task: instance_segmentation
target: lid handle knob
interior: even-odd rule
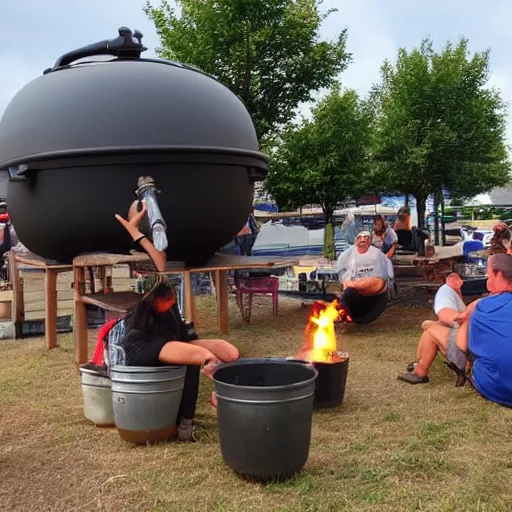
[[[141,52],[148,50],[142,43],[142,33],[136,29],[133,33],[128,27],[120,27],[118,30],[119,36],[114,39],[100,41],[71,51],[59,57],[53,67],[45,70],[44,75],[58,69],[69,65],[75,61],[84,58],[99,55],[111,55],[120,58],[134,59],[140,58]]]

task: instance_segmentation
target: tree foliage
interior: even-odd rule
[[[334,210],[339,203],[358,196],[367,191],[367,180],[370,168],[368,153],[371,141],[371,112],[352,90],[341,92],[337,86],[330,94],[313,109],[311,120],[303,120],[299,126],[288,125],[282,135],[280,145],[271,159],[272,164],[265,185],[266,189],[282,209],[295,209],[307,204],[321,204],[327,225],[331,223]]]
[[[346,31],[342,31],[337,40],[331,42],[319,40],[319,26],[334,11],[320,12],[321,1],[315,0],[176,0],[176,9],[168,1],[162,0],[156,7],[150,2],[146,3],[145,12],[154,23],[162,46],[157,50],[158,56],[196,66],[225,84],[244,102],[253,119],[259,137],[263,138],[274,132],[276,128],[290,121],[294,116],[295,110],[300,103],[310,101],[314,92],[334,84],[337,76],[346,66],[351,57],[345,52]]]
[[[426,197],[432,194],[440,195],[444,187],[455,195],[467,197],[476,195],[507,183],[509,179],[509,164],[505,142],[505,106],[497,90],[485,87],[489,77],[489,52],[469,54],[467,40],[462,39],[455,45],[448,43],[440,53],[435,53],[429,39],[423,41],[420,47],[409,52],[401,48],[395,65],[386,61],[382,67],[382,82],[372,93],[372,103],[375,109],[376,124],[374,154],[381,186],[387,190],[415,196],[418,206],[418,220],[422,227]]]

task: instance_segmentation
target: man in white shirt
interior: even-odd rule
[[[335,272],[339,274],[343,287],[343,292],[339,300],[341,306],[346,308],[352,319],[362,318],[370,311],[387,302],[387,282],[391,278],[388,259],[384,253],[375,247],[371,246],[371,232],[362,230],[356,237],[354,245],[340,255],[337,262]]]
[[[447,276],[445,284],[439,288],[434,300],[434,310],[438,318],[438,321],[426,321],[422,323],[423,332],[417,350],[417,362],[410,364],[406,372],[398,375],[398,379],[412,384],[429,383],[428,372],[439,351],[444,355],[447,360],[463,372],[466,364],[466,355],[456,346],[456,338],[460,322],[466,318],[466,308],[462,298],[461,290],[463,282],[459,275],[453,272]]]

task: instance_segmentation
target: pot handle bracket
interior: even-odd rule
[[[17,167],[9,167],[8,166],[7,171],[9,175],[9,181],[26,181],[26,175],[24,174],[27,169],[27,166],[23,165],[21,165]]]
[[[268,170],[264,169],[255,167],[250,167],[249,166],[248,171],[249,180],[253,183],[257,182],[262,181],[266,178]]]

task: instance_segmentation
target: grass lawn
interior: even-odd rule
[[[0,343],[0,511],[103,511],[149,512],[180,511],[383,511],[512,511],[512,411],[482,400],[470,388],[454,388],[454,375],[438,360],[434,366],[429,385],[411,386],[396,380],[396,376],[414,357],[421,320],[431,315],[428,310],[391,309],[372,326],[350,327],[339,338],[339,348],[350,352],[351,357],[345,401],[340,408],[314,414],[312,442],[308,463],[301,474],[287,483],[262,485],[242,481],[223,464],[218,441],[216,414],[208,402],[212,384],[203,377],[198,412],[198,444],[166,444],[138,447],[121,441],[115,429],[100,429],[88,424],[82,417],[80,379],[73,362],[72,335],[59,336],[61,348],[46,352],[41,339]],[[279,317],[272,317],[269,304],[255,304],[251,326],[243,326],[232,303],[230,340],[239,347],[243,356],[293,356],[300,347],[308,311],[295,301],[281,300]],[[203,297],[199,302],[199,332],[206,337],[218,336],[212,299]]]

